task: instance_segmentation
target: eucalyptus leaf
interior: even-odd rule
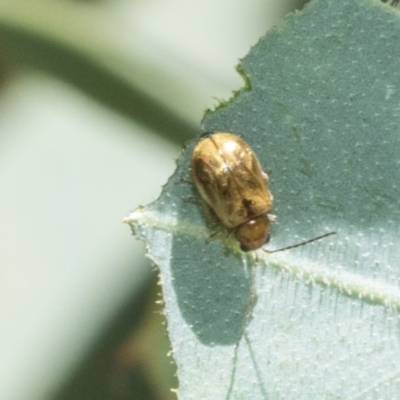
[[[269,250],[291,245],[334,230],[335,235],[289,250],[272,254],[261,251],[242,253],[237,244],[210,216],[191,182],[189,166],[193,142],[184,149],[175,173],[156,202],[131,214],[127,219],[138,237],[146,241],[149,258],[159,267],[172,350],[178,369],[179,399],[398,399],[400,391],[399,330],[400,286],[400,172],[400,18],[395,9],[374,0],[315,0],[300,13],[290,16],[258,42],[238,67],[248,84],[231,101],[208,113],[203,122],[203,131],[226,131],[240,133],[257,154],[264,169],[271,172],[270,190],[274,196],[273,213],[278,216],[272,227]]]

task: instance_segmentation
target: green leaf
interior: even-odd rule
[[[216,111],[205,115],[204,131],[227,131],[240,133],[256,152],[264,168],[271,171],[270,189],[274,196],[274,212],[278,217],[272,228],[271,250],[336,230],[336,235],[290,250],[273,254],[263,252],[241,253],[234,239],[220,235],[209,237],[215,228],[190,180],[189,161],[194,142],[184,150],[175,173],[156,202],[135,212],[127,219],[137,235],[147,243],[148,256],[159,266],[169,332],[178,369],[180,399],[362,399],[397,398],[400,388],[399,337],[400,277],[400,188],[399,165],[400,143],[400,19],[396,10],[373,0],[321,0],[312,2],[302,12],[288,18],[259,41],[239,66],[248,86]]]

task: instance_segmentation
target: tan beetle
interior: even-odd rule
[[[275,216],[269,213],[273,203],[273,198],[268,189],[268,176],[263,170],[255,154],[248,144],[237,135],[226,132],[208,132],[202,134],[192,153],[191,164],[192,178],[202,198],[215,213],[224,226],[231,230],[239,243],[242,251],[257,250],[269,241],[270,236],[269,232],[270,222],[275,220]],[[271,253],[297,247],[336,233],[330,232],[309,240],[272,251],[264,250]]]
[[[191,165],[193,180],[203,200],[209,205],[223,224],[232,231],[240,246],[243,251],[257,250],[269,241],[269,224],[275,218],[268,213],[272,207],[273,197],[267,188],[268,176],[263,170],[255,154],[248,144],[238,136],[231,133],[221,132],[203,133],[193,151]]]

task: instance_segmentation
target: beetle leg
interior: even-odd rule
[[[202,199],[197,196],[186,196],[181,199],[185,202],[193,203],[198,204],[203,201],[202,200]]]
[[[189,172],[189,174],[182,173],[180,177],[174,182],[175,185],[180,184],[188,184],[193,185],[193,180]]]

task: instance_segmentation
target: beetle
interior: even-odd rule
[[[234,236],[239,243],[242,251],[256,250],[268,242],[270,237],[269,231],[270,223],[275,217],[268,212],[272,209],[273,198],[268,189],[268,175],[263,171],[259,161],[253,150],[241,137],[229,132],[208,132],[201,135],[199,140],[194,148],[191,159],[192,178],[202,198],[214,212],[224,226],[233,232]]]
[[[214,212],[224,226],[231,230],[239,243],[241,250],[245,252],[258,249],[269,242],[270,236],[269,230],[270,223],[277,218],[269,213],[273,203],[273,197],[268,189],[269,176],[263,170],[257,157],[249,145],[240,136],[227,132],[206,132],[201,135],[193,150],[191,161],[191,169],[193,181],[202,198]],[[298,247],[336,233],[330,232],[299,243],[274,250],[265,250],[268,254]]]

